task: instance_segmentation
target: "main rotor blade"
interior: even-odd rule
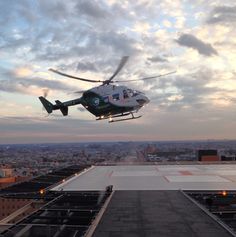
[[[173,72],[168,72],[168,73],[155,76],[149,77],[138,79],[125,80],[115,81],[116,82],[128,82],[132,81],[147,80],[154,79],[160,77],[176,73],[178,71],[171,71]]]
[[[122,58],[119,65],[118,66],[116,70],[112,76],[107,80],[105,82],[109,84],[109,81],[110,83],[112,79],[119,73],[126,63],[128,61],[129,57],[130,56],[126,56],[122,57]]]
[[[100,82],[104,82],[99,80],[94,80],[82,78],[66,74],[54,69],[50,68],[49,71],[51,71],[57,74],[67,77],[74,79],[83,81],[96,83]]]

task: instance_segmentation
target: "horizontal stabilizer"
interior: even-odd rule
[[[67,116],[68,114],[68,106],[65,106],[61,101],[57,100],[56,101],[55,100],[56,104],[60,110],[63,115],[63,116]]]

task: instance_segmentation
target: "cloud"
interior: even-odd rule
[[[97,69],[96,67],[93,63],[87,62],[79,62],[77,66],[77,70],[82,71],[95,71],[96,73]]]
[[[78,2],[76,8],[78,12],[78,14],[83,15],[90,17],[94,19],[103,19],[107,17],[108,17],[109,14],[107,10],[102,7],[98,2],[89,0],[83,0]]]
[[[86,112],[87,110],[83,107],[78,107],[77,109],[81,112]]]
[[[13,140],[17,129],[23,128],[18,134],[18,138],[23,137],[26,132],[37,141],[37,137],[41,135],[42,140],[64,140],[76,140],[81,135],[81,141],[86,134],[96,141],[96,136],[102,137],[106,133],[108,138],[119,135],[124,139],[129,139],[124,135],[129,133],[131,139],[140,139],[144,137],[160,138],[183,137],[193,131],[202,134],[216,134],[207,129],[207,119],[212,120],[216,117],[221,117],[221,123],[215,122],[215,126],[211,125],[213,130],[223,132],[222,125],[231,121],[231,128],[227,130],[231,137],[235,137],[233,120],[236,109],[234,105],[236,84],[233,76],[227,76],[227,72],[233,71],[236,65],[234,48],[236,32],[229,25],[235,26],[235,3],[231,0],[226,0],[222,4],[220,0],[208,1],[178,1],[161,0],[157,5],[155,0],[136,0],[124,1],[106,0],[102,1],[96,0],[69,0],[65,2],[58,0],[42,1],[20,0],[0,1],[0,21],[1,25],[0,34],[0,89],[2,106],[1,115],[18,116],[26,114],[22,106],[28,105],[33,116],[42,114],[40,102],[32,96],[21,96],[26,94],[31,95],[41,95],[46,87],[50,90],[50,96],[60,93],[60,100],[66,95],[60,92],[79,91],[92,86],[91,84],[67,80],[59,76],[53,74],[49,77],[46,73],[30,73],[36,69],[27,65],[37,65],[41,69],[51,67],[72,75],[78,74],[82,77],[94,79],[102,79],[107,78],[114,72],[121,57],[129,54],[130,59],[126,66],[118,76],[117,80],[133,79],[162,74],[180,68],[177,73],[153,80],[126,83],[130,87],[144,92],[151,100],[150,104],[140,111],[145,116],[141,119],[136,121],[113,124],[109,127],[106,122],[96,123],[90,123],[88,127],[80,120],[75,120],[71,126],[71,118],[95,118],[88,112],[82,113],[84,108],[70,110],[70,117],[63,118],[60,122],[43,122],[34,130],[37,120],[28,121],[24,124],[12,128],[11,135]],[[200,130],[194,122],[201,120],[204,115],[204,129]],[[181,125],[181,129],[169,128],[177,121]],[[179,29],[189,34],[180,35],[174,40]],[[61,116],[60,111],[56,111],[49,119],[55,119],[57,115]],[[17,124],[19,120],[14,119],[10,124]],[[184,46],[195,50],[185,50],[181,46]],[[6,73],[6,69],[18,68]],[[15,107],[4,105],[17,103]],[[9,134],[8,125],[4,134]],[[221,110],[216,115],[213,110]],[[6,124],[0,123],[1,129]],[[141,123],[145,126],[134,126]],[[199,57],[198,53],[207,57]],[[42,128],[44,133],[39,134]],[[5,122],[10,122],[9,117]],[[201,17],[197,16],[201,12]]]
[[[24,67],[19,67],[15,69],[14,73],[16,77],[26,77],[32,75],[33,71],[32,71],[31,67],[23,66]]]
[[[114,133],[114,131],[111,126],[108,128],[108,121],[97,121],[93,118],[94,119],[85,120],[77,118],[73,119],[67,117],[55,118],[51,116],[47,117],[36,117],[18,116],[13,117],[6,117],[0,118],[0,131],[2,135],[0,138],[0,143],[22,143],[22,138],[24,136],[23,143],[40,142],[60,141],[61,142],[77,141],[82,142],[91,140],[91,139],[103,141],[116,140],[118,136],[121,140],[128,135],[127,141],[128,140],[135,135],[130,135],[127,131],[127,126],[131,127],[129,125],[119,126],[115,125],[112,127],[119,127],[118,131]],[[138,132],[137,125],[133,124],[132,129],[136,135]]]
[[[211,44],[203,42],[203,41],[194,36],[190,34],[182,34],[176,41],[178,44],[183,46],[192,48],[198,51],[198,53],[203,55],[205,56],[209,56],[218,55],[218,53],[211,45]]]
[[[217,97],[222,94],[226,95],[226,90],[221,87],[215,86],[211,85],[211,82],[217,82],[218,74],[212,70],[208,68],[201,68],[195,72],[182,75],[178,75],[178,73],[174,76],[159,80],[151,86],[148,90],[148,94],[151,98],[151,101],[155,101],[155,104],[161,108],[167,111],[173,111],[181,110],[187,108],[190,110],[193,109],[200,109],[212,106],[215,106],[211,97]]]
[[[158,56],[153,56],[155,57],[151,57],[147,58],[148,61],[156,63],[154,62],[162,62],[160,63],[164,62],[168,62],[168,60],[166,58]]]
[[[14,92],[33,95],[38,94],[39,91],[44,88],[47,88],[51,90],[70,91],[72,91],[76,89],[75,87],[69,86],[66,84],[56,80],[47,80],[40,78],[33,78],[31,79],[22,79],[14,80],[8,79],[4,80],[0,80],[0,91],[9,92],[14,93]]]
[[[12,70],[5,70],[2,74],[3,78],[8,78],[0,80],[0,91],[6,92],[15,93],[15,92],[20,93],[32,95],[38,95],[39,93],[43,93],[42,89],[47,88],[51,90],[64,91],[69,91],[80,90],[80,89],[73,86],[71,86],[65,83],[58,80],[54,80],[50,79],[51,80],[40,78],[42,77],[30,76],[24,76],[30,74],[30,68],[22,67]]]
[[[236,6],[216,6],[211,12],[207,20],[207,23],[212,24],[229,24],[231,25],[236,22]]]
[[[38,2],[40,13],[41,14],[45,16],[50,19],[58,21],[59,20],[63,20],[67,18],[68,18],[69,14],[68,5],[61,1],[56,0],[52,1],[51,2],[49,5],[47,0],[41,0]]]

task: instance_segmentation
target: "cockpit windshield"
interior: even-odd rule
[[[131,98],[132,97],[137,96],[138,95],[143,93],[136,90],[128,89],[127,90]]]

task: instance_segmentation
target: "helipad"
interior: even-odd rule
[[[94,166],[88,170],[79,175],[76,175],[68,180],[52,189],[52,190],[74,191],[104,190],[106,186],[113,185],[113,190],[177,190],[181,189],[186,190],[236,190],[236,164],[219,164],[209,165],[196,164],[192,165],[146,165],[100,166]]]

